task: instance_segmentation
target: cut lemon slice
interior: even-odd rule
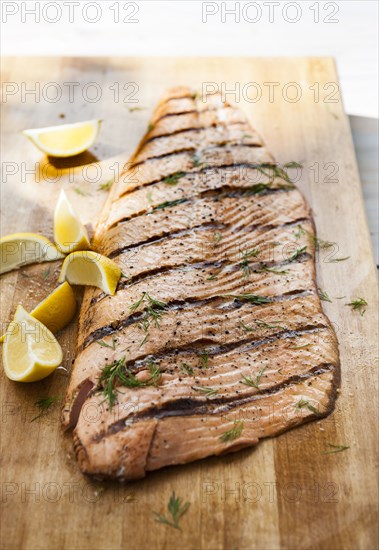
[[[20,304],[17,308],[14,319],[10,324],[7,331],[3,348],[3,362],[6,375],[12,380],[23,382],[32,382],[40,380],[46,377],[50,374],[61,364],[63,357],[62,349],[52,333],[41,323],[27,313]]]
[[[62,329],[69,324],[75,315],[76,309],[76,302],[73,290],[67,282],[65,282],[58,287],[30,313],[31,316],[38,320],[48,328],[51,332],[55,333]]]
[[[63,189],[62,188],[54,213],[54,240],[59,249],[64,253],[69,253],[78,250],[88,250],[91,248],[88,236],[86,230],[80,221],[68,199]]]
[[[41,151],[48,155],[55,157],[70,157],[81,153],[88,149],[94,142],[98,134],[102,120],[90,120],[84,122],[34,129],[24,130],[23,134],[27,136]]]
[[[71,284],[80,285],[86,285],[95,286],[102,289],[107,294],[115,295],[117,285],[121,275],[121,271],[117,264],[108,258],[92,251],[78,251],[72,253],[65,258],[59,279],[59,282],[66,280]]]
[[[28,233],[19,233],[6,236],[0,239],[0,252],[1,256],[0,267],[0,275],[28,264],[52,261],[63,258],[63,254],[46,238],[38,234]]]
[[[31,316],[39,321],[48,328],[51,332],[55,333],[67,326],[73,318],[76,311],[76,302],[73,290],[67,282],[65,282],[58,287],[30,313]],[[1,344],[4,340],[6,335],[3,335],[0,339]]]

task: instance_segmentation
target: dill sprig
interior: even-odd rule
[[[200,367],[203,368],[207,368],[208,366],[209,358],[209,354],[205,351],[199,354],[200,363]]]
[[[288,259],[289,262],[292,262],[299,258],[300,256],[306,252],[307,248],[307,246],[303,246],[295,251]]]
[[[114,336],[112,339],[112,345],[108,343],[103,340],[97,340],[96,343],[102,347],[104,347],[112,349],[114,352],[116,348],[116,340]]]
[[[295,161],[291,161],[283,165],[285,169],[286,168],[303,168],[303,164],[299,163]]]
[[[187,201],[187,199],[179,199],[177,200],[171,201],[167,201],[158,205],[152,209],[152,212],[170,207],[172,207],[178,205]]]
[[[182,517],[188,510],[190,506],[189,501],[183,504],[181,499],[175,495],[175,492],[173,492],[169,500],[167,508],[168,512],[172,519],[168,519],[163,515],[154,511],[155,519],[156,521],[174,528],[180,530],[179,521]]]
[[[263,183],[258,183],[252,186],[251,186],[244,191],[244,195],[247,196],[258,194],[266,190],[269,186],[269,184]]]
[[[324,451],[322,454],[326,455],[329,454],[333,454],[337,453],[342,452],[350,448],[350,446],[340,445],[336,445],[328,443],[329,450]]]
[[[179,181],[181,178],[185,176],[185,172],[177,172],[173,174],[168,176],[163,179],[163,182],[169,185],[176,185]]]
[[[242,259],[240,263],[240,268],[243,272],[244,276],[244,278],[248,278],[250,274],[250,264],[249,259],[253,257],[257,257],[260,253],[261,251],[257,248],[254,249],[240,252]]]
[[[140,299],[133,304],[129,307],[130,311],[133,313],[140,307],[143,302],[147,302],[145,317],[138,323],[138,327],[145,332],[145,336],[143,340],[140,345],[141,346],[147,341],[150,335],[150,327],[152,322],[154,322],[155,327],[159,328],[160,319],[163,314],[166,307],[165,303],[151,296],[147,292],[143,291]]]
[[[222,234],[220,232],[216,232],[213,237],[215,243],[219,243],[222,239]]]
[[[306,234],[306,232],[303,228],[302,225],[299,225],[296,232],[295,231],[294,235],[296,239],[300,239],[302,236]]]
[[[264,264],[256,271],[259,272],[267,272],[282,275],[288,274],[290,272],[287,270],[278,270],[275,268],[270,268]]]
[[[358,298],[347,304],[346,305],[351,307],[354,310],[360,311],[359,312],[362,317],[367,309],[364,309],[368,304],[366,300],[362,298]]]
[[[114,386],[118,383],[127,388],[132,388],[145,387],[151,385],[157,385],[161,377],[161,373],[159,367],[153,363],[149,364],[148,368],[150,372],[150,377],[144,380],[141,380],[127,368],[126,356],[119,359],[104,367],[101,372],[98,385],[102,388],[105,398],[108,402],[111,410],[117,399],[117,393],[120,391]]]
[[[265,322],[260,320],[254,320],[254,323],[259,327],[273,329],[278,328],[283,330],[287,330],[287,327],[284,326],[279,324],[281,322],[279,321],[270,321],[270,323]]]
[[[102,184],[98,187],[98,190],[104,191],[108,191],[112,186],[114,182],[114,179],[111,179],[106,182]]]
[[[235,419],[233,428],[232,428],[228,431],[222,434],[219,438],[222,442],[226,442],[233,441],[241,436],[242,432],[244,428],[244,423],[245,422],[236,420]]]
[[[336,263],[345,261],[349,259],[350,257],[349,255],[348,257],[336,258],[329,260],[328,259],[326,263]]]
[[[294,350],[301,349],[307,348],[312,346],[314,344],[308,343],[306,344],[305,344],[297,346],[292,347],[291,349],[296,349]]]
[[[267,367],[263,367],[265,368],[260,369],[257,374],[255,378],[255,379],[251,377],[242,376],[243,379],[241,383],[245,385],[253,387],[258,390],[260,390],[260,382],[263,375]]]
[[[40,411],[41,412],[30,421],[33,422],[44,415],[48,409],[50,409],[59,399],[59,397],[49,396],[48,397],[44,397],[35,402],[34,404]]]
[[[306,408],[315,414],[318,414],[318,412],[316,408],[307,401],[302,398],[296,403],[295,408],[297,410],[301,410],[302,408]]]
[[[78,195],[85,196],[89,196],[90,194],[85,192],[81,189],[79,187],[75,187],[77,188],[74,188],[74,190]]]
[[[193,368],[187,364],[183,362],[180,366],[180,370],[185,373],[189,375],[193,375]]]
[[[218,393],[218,390],[215,388],[210,387],[206,386],[192,386],[192,390],[193,389],[202,393],[208,398],[213,397]]]
[[[332,301],[328,295],[327,292],[319,288],[318,287],[318,292],[319,296],[322,301],[327,301],[331,303],[332,303]]]
[[[259,327],[273,329],[278,328],[283,330],[287,330],[287,327],[283,326],[284,325],[279,325],[280,321],[272,321],[269,323],[263,321],[257,320],[252,321]],[[242,322],[240,324],[245,331],[248,332],[252,332],[257,330],[257,328],[248,326]]]
[[[249,302],[253,304],[262,304],[271,302],[271,299],[268,298],[263,296],[253,295],[255,294],[245,293],[247,294],[233,295],[227,295],[227,297],[229,297],[243,301],[245,301]]]
[[[197,153],[196,152],[193,156],[193,163],[194,167],[198,167],[202,164],[200,155]]]
[[[327,241],[317,237],[316,235],[308,231],[306,231],[306,233],[309,239],[314,245],[317,251],[318,250],[323,249],[327,249],[332,247],[336,244],[335,242]]]

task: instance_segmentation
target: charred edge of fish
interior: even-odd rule
[[[153,407],[143,412],[134,414],[132,418],[124,417],[111,424],[105,432],[97,434],[93,441],[99,442],[104,437],[112,435],[126,428],[125,421],[127,420],[133,423],[149,419],[161,419],[169,417],[197,416],[202,415],[215,415],[229,412],[240,406],[252,403],[263,399],[279,392],[287,387],[297,385],[312,378],[316,378],[321,375],[335,370],[337,366],[330,363],[321,363],[303,374],[293,375],[280,383],[262,390],[251,393],[242,397],[236,394],[229,396],[208,399],[204,397],[193,398],[195,397],[182,398],[170,402],[159,407]],[[325,411],[317,413],[312,413],[311,418],[321,418],[325,416],[330,412],[328,407]]]
[[[222,304],[229,303],[228,310],[241,308],[247,302],[242,299],[227,297],[220,295],[204,299],[188,298],[184,300],[171,301],[166,304],[165,311],[168,312],[176,310],[181,310],[216,303]],[[98,340],[116,333],[129,326],[142,320],[146,311],[143,310],[135,314],[130,315],[123,319],[117,320],[106,326],[98,329],[91,333],[85,340],[82,345],[77,348],[77,353],[79,353]],[[295,300],[304,297],[309,296],[316,293],[309,290],[298,290],[277,296],[267,297],[269,300],[266,305],[271,303]],[[252,307],[256,304],[250,304]]]
[[[220,223],[213,221],[203,223],[184,229],[172,232],[168,232],[146,239],[145,241],[135,242],[117,249],[111,251],[106,255],[111,258],[117,257],[124,253],[134,249],[146,246],[178,237],[188,235],[192,233],[209,229],[229,230],[233,225],[233,223]],[[258,229],[263,232],[276,229],[296,227],[300,224],[304,224],[311,221],[309,218],[301,217],[295,220],[277,225],[273,224],[261,225],[257,224],[246,226],[239,226],[240,231],[250,232]]]

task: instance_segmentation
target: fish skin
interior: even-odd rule
[[[280,176],[263,174],[256,165],[276,162],[240,111],[223,101],[219,93],[202,98],[183,86],[166,92],[154,114],[148,131],[113,189],[99,221],[93,242],[97,250],[118,262],[125,276],[120,282],[115,296],[105,297],[98,288],[86,288],[80,314],[77,353],[62,415],[63,427],[73,430],[74,447],[81,472],[105,479],[133,480],[162,467],[235,451],[258,444],[262,438],[274,436],[310,420],[324,417],[333,410],[339,382],[339,357],[337,340],[332,326],[322,310],[316,284],[314,228],[311,212],[301,193]],[[98,380],[104,366],[125,356],[130,370],[140,379],[147,379],[151,362],[160,367],[158,384],[131,389],[118,384],[116,404],[111,408],[105,400]],[[166,304],[158,325],[151,324],[147,339],[138,321],[147,313],[145,301],[131,313],[130,308],[145,292]],[[270,302],[254,304],[237,297],[246,294],[267,298]],[[262,193],[254,194],[254,186],[263,184]],[[260,252],[246,257],[252,249]],[[97,411],[95,419],[87,411]]]

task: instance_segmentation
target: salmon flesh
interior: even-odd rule
[[[303,196],[288,176],[289,167],[279,167],[259,136],[239,110],[222,101],[219,93],[201,97],[185,87],[170,90],[158,105],[148,131],[134,156],[114,184],[94,235],[94,249],[114,260],[123,271],[115,296],[108,296],[92,286],[86,289],[80,315],[77,351],[63,413],[64,428],[73,429],[74,445],[79,466],[84,473],[103,478],[130,480],[140,478],[150,471],[242,449],[308,421],[324,417],[333,410],[339,379],[339,354],[335,333],[321,306],[316,283],[315,262],[316,237],[311,212]]]

